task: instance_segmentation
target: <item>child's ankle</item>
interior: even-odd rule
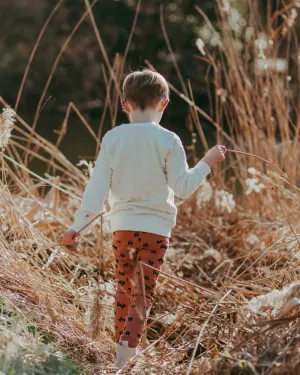
[[[136,346],[130,346],[128,341],[120,340],[119,342],[119,346],[120,345],[124,347],[126,347],[133,348],[131,349],[138,347]]]

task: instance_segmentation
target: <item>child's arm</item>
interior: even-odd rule
[[[93,220],[99,214],[104,211],[104,202],[107,198],[109,193],[111,177],[112,171],[109,164],[109,158],[105,146],[105,136],[102,141],[101,148],[91,177],[83,194],[81,205],[75,214],[75,221],[69,230],[65,232],[63,243],[66,244],[73,244],[75,239],[78,235],[78,231],[82,229],[87,224]]]
[[[183,199],[187,198],[194,193],[211,171],[211,167],[216,163],[224,160],[226,150],[225,146],[216,146],[209,150],[207,154],[203,158],[194,168],[189,169],[186,159],[186,155],[180,139],[177,136],[172,149],[167,159],[167,174],[168,184],[175,194],[177,196]]]

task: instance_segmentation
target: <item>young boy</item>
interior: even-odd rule
[[[101,149],[93,173],[84,193],[81,206],[76,212],[74,225],[64,234],[63,244],[73,244],[78,235],[78,231],[104,210],[104,202],[108,195],[111,209],[108,215],[111,224],[113,249],[116,262],[115,269],[116,285],[115,320],[115,337],[117,344],[116,366],[120,368],[136,355],[144,327],[152,304],[159,272],[163,264],[171,232],[176,222],[177,209],[174,203],[174,194],[183,199],[188,198],[200,185],[210,172],[213,165],[224,160],[226,150],[224,146],[214,146],[193,169],[188,168],[184,149],[178,136],[159,125],[163,113],[169,102],[169,87],[164,77],[156,72],[146,69],[130,73],[124,80],[122,106],[129,116],[130,123],[121,125],[106,133],[102,140]]]

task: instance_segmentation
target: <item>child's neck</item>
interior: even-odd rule
[[[161,119],[162,115],[162,113],[157,111],[158,110],[146,109],[143,111],[139,109],[137,109],[129,113],[130,122],[133,123],[141,123],[152,122],[159,123]]]

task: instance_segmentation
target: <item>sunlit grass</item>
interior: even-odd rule
[[[283,6],[268,16],[273,28],[261,30],[257,9],[250,6],[248,15],[243,13],[242,28],[251,28],[252,32],[245,35],[243,48],[239,48],[242,33],[233,29],[229,2],[218,7],[220,42],[209,48],[201,43],[202,59],[209,67],[208,84],[212,107],[209,115],[194,101],[192,89],[197,80],[186,81],[182,76],[182,90],[170,85],[190,106],[189,120],[194,142],[187,148],[194,159],[197,142],[208,148],[201,125],[204,118],[216,131],[216,142],[226,144],[230,150],[226,163],[218,167],[192,198],[180,206],[177,226],[173,232],[170,249],[146,332],[149,344],[138,360],[138,364],[122,373],[197,374],[245,374],[249,373],[297,374],[299,369],[299,268],[300,264],[299,205],[299,168],[300,94],[295,88],[299,83],[299,66],[291,65],[287,57],[287,51],[298,51],[298,43],[293,30],[291,7]],[[110,374],[114,354],[113,325],[114,270],[109,236],[106,232],[102,249],[100,222],[95,222],[88,233],[82,236],[76,249],[59,246],[61,235],[71,223],[89,174],[72,165],[59,150],[68,123],[70,110],[74,110],[99,147],[103,121],[97,136],[74,104],[70,103],[56,145],[50,144],[17,114],[12,136],[7,138],[5,153],[2,157],[2,177],[0,197],[0,284],[1,302],[0,347],[2,371],[14,371],[14,366],[50,366],[65,366],[59,361],[62,352],[77,362],[88,373],[94,374],[104,368]],[[115,126],[119,87],[125,61],[118,55],[110,68],[114,72],[107,82],[106,110],[110,108],[111,122]],[[45,175],[41,177],[29,168],[33,159],[44,163]],[[276,18],[282,15],[285,22],[276,27]],[[163,28],[170,54],[172,49],[167,37],[167,28]],[[272,303],[274,295],[282,297],[276,306]],[[90,168],[90,164],[82,162],[80,167]],[[9,107],[4,99],[0,98],[2,106]],[[98,281],[101,300],[96,295]],[[286,51],[282,52],[283,40]],[[161,7],[162,26],[164,21]]]

